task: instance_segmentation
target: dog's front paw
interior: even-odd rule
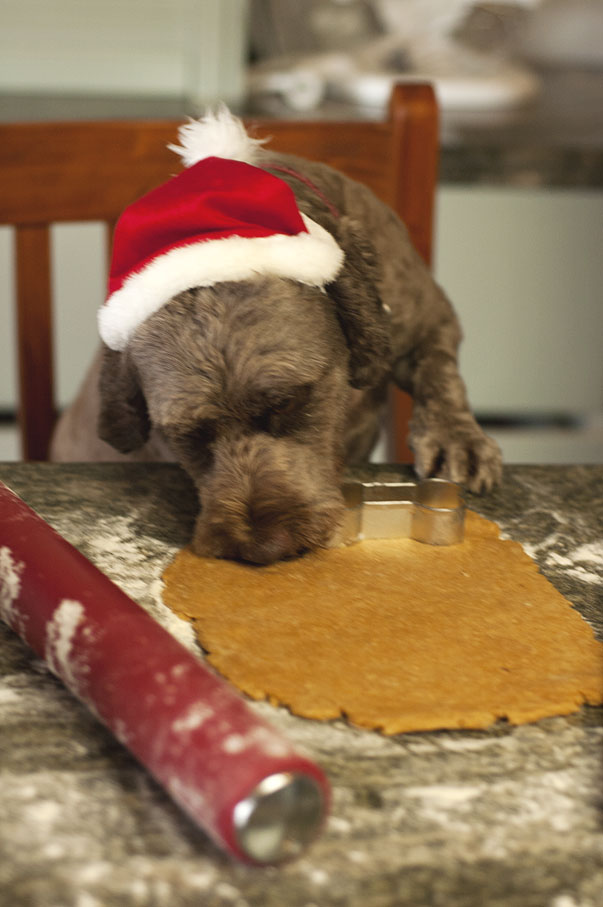
[[[452,424],[447,420],[422,419],[414,416],[411,424],[410,445],[415,457],[415,470],[421,478],[440,477],[464,486],[472,492],[486,492],[499,483],[502,475],[502,456],[498,444],[483,432],[472,417]]]

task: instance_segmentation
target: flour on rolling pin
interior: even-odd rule
[[[297,855],[318,832],[324,820],[330,797],[327,780],[316,764],[298,752],[266,722],[253,713],[241,697],[194,656],[11,491],[0,482],[0,615],[47,664],[52,671],[95,713],[167,789],[184,810],[224,848],[244,861],[261,864],[272,863]]]

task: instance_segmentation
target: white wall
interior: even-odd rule
[[[1,0],[0,25],[0,90],[13,92],[95,94],[137,94],[188,97],[201,104],[221,98],[232,103],[240,99],[243,92],[248,0],[79,0]]]

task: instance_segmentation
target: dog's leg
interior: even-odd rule
[[[440,476],[465,485],[472,491],[487,491],[500,480],[502,464],[500,451],[496,442],[485,434],[476,422],[469,405],[465,385],[458,368],[457,352],[461,337],[461,331],[451,305],[427,272],[420,293],[414,299],[427,318],[418,328],[414,345],[408,350],[409,326],[406,318],[392,318],[394,355],[393,374],[397,384],[413,397],[413,414],[410,425],[409,443],[415,457],[415,469],[421,477]]]
[[[502,460],[498,445],[482,431],[471,412],[464,383],[458,370],[457,353],[462,333],[451,304],[410,242],[407,231],[396,216],[382,206],[371,204],[366,223],[374,237],[381,268],[380,295],[391,314],[392,378],[413,397],[413,415],[410,426],[409,443],[414,453],[416,470],[421,477],[440,476],[465,485],[472,491],[487,491],[501,478]]]
[[[398,364],[398,383],[409,390],[413,398],[413,415],[411,420],[409,442],[415,457],[415,468],[420,477],[441,476],[465,485],[472,491],[487,491],[501,479],[501,455],[497,444],[483,432],[475,420],[468,403],[465,386],[457,368],[455,335],[461,334],[453,325],[444,325],[436,329],[414,353],[410,361]]]

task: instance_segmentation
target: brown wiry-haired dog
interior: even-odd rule
[[[501,460],[497,445],[482,432],[470,411],[456,361],[460,332],[453,309],[411,244],[406,229],[395,214],[362,185],[323,165],[272,152],[251,139],[254,166],[288,184],[300,212],[329,233],[344,254],[343,265],[322,287],[267,270],[228,278],[228,268],[219,280],[196,286],[185,276],[179,290],[138,321],[123,342],[104,347],[96,359],[73,406],[62,416],[53,440],[52,457],[57,460],[176,460],[195,481],[201,505],[192,544],[198,554],[242,559],[263,564],[327,545],[342,515],[341,476],[343,465],[366,461],[377,438],[387,385],[391,379],[413,396],[414,406],[409,438],[419,476],[440,475],[476,491],[488,490],[500,478]]]

